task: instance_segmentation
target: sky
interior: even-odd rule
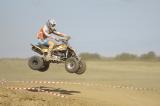
[[[57,26],[56,26],[58,31],[66,34],[71,36],[70,45],[79,53],[85,52],[94,53],[98,53],[105,56],[114,56],[120,53],[124,52],[131,53],[139,55],[153,50],[156,54],[160,55],[160,0],[1,0],[0,7],[0,58],[7,57],[28,57],[33,55],[35,53],[31,50],[30,43],[37,43],[36,34],[42,26],[46,23],[48,19],[53,18],[56,20]]]

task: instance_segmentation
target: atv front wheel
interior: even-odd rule
[[[76,73],[79,68],[79,62],[75,57],[71,57],[67,59],[65,63],[65,68],[67,72],[72,73]]]
[[[86,63],[84,61],[80,60],[79,63],[79,68],[77,72],[75,73],[78,74],[79,74],[79,75],[84,73],[86,70]]]
[[[40,69],[44,66],[44,62],[42,57],[36,56],[31,56],[33,57],[29,58],[28,62],[28,66],[33,70],[39,70]]]

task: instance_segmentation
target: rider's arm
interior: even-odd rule
[[[52,33],[58,36],[63,37],[67,35],[62,33],[55,31]]]

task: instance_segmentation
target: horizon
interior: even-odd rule
[[[134,55],[137,56],[138,58],[141,57],[142,55],[149,53],[149,52],[154,52],[156,56],[159,58],[160,57],[160,55],[156,54],[154,51],[150,51],[145,53],[142,53],[142,54],[134,54],[134,53],[123,52],[115,55],[112,55],[112,56],[106,56],[98,53],[94,53],[93,52],[91,53],[91,52],[82,52],[83,53],[77,54],[79,55],[84,53],[88,53],[88,54],[93,55],[93,54],[98,54],[100,57],[104,57],[104,58],[115,58],[116,56],[123,54],[123,53],[126,53],[131,55]],[[0,59],[27,59],[30,58],[31,56],[28,56],[28,57],[0,57]],[[39,55],[39,54],[38,54]],[[33,55],[32,55],[33,56]]]

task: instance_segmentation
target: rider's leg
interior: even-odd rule
[[[56,44],[55,42],[49,40],[48,43],[49,46],[48,51],[48,56],[51,57],[51,53],[53,50]]]

